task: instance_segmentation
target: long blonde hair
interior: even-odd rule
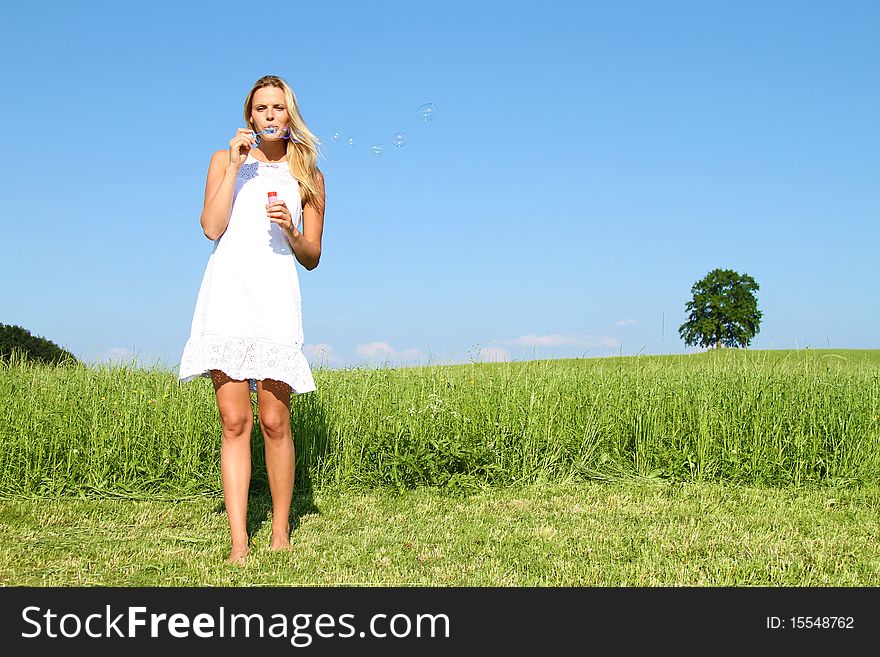
[[[257,80],[248,94],[244,104],[244,122],[253,128],[251,116],[253,97],[257,89],[268,87],[276,87],[282,90],[285,98],[289,119],[287,126],[290,132],[291,138],[287,140],[286,148],[290,172],[299,182],[303,205],[309,203],[322,208],[326,200],[319,187],[317,161],[319,155],[317,138],[308,128],[300,113],[295,94],[291,88],[282,78],[272,75],[266,75]]]

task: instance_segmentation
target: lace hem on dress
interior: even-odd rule
[[[255,380],[272,379],[282,381],[290,386],[295,395],[317,390],[307,359],[302,351],[294,346],[238,337],[212,334],[204,334],[200,336],[191,336],[185,345],[180,365],[179,378],[180,382],[187,382],[199,377],[211,378],[210,369],[220,369],[232,378],[238,380],[248,379],[251,383],[251,391],[257,390]]]

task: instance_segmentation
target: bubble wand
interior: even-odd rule
[[[274,134],[279,131],[281,139],[290,139],[290,129],[286,126],[279,128],[276,126],[268,126],[267,128],[259,132],[251,131],[253,136],[256,138],[256,142],[255,146],[259,146],[260,142],[260,135],[267,134]]]

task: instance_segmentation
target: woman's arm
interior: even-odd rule
[[[231,213],[232,199],[237,175],[239,167],[229,162],[229,152],[221,149],[213,154],[209,167],[206,186],[204,206],[200,218],[200,222],[207,239],[216,240],[225,232]]]
[[[324,178],[322,173],[318,170],[317,175],[319,197],[315,203],[306,203],[303,208],[303,231],[299,232],[294,227],[288,235],[288,239],[298,261],[308,270],[312,270],[318,266],[320,260],[323,228],[325,205],[325,198]]]

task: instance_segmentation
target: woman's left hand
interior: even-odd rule
[[[266,205],[267,213],[271,221],[279,225],[286,234],[292,239],[298,237],[298,230],[293,226],[292,217],[290,211],[287,207],[284,200],[280,200],[272,205]]]

